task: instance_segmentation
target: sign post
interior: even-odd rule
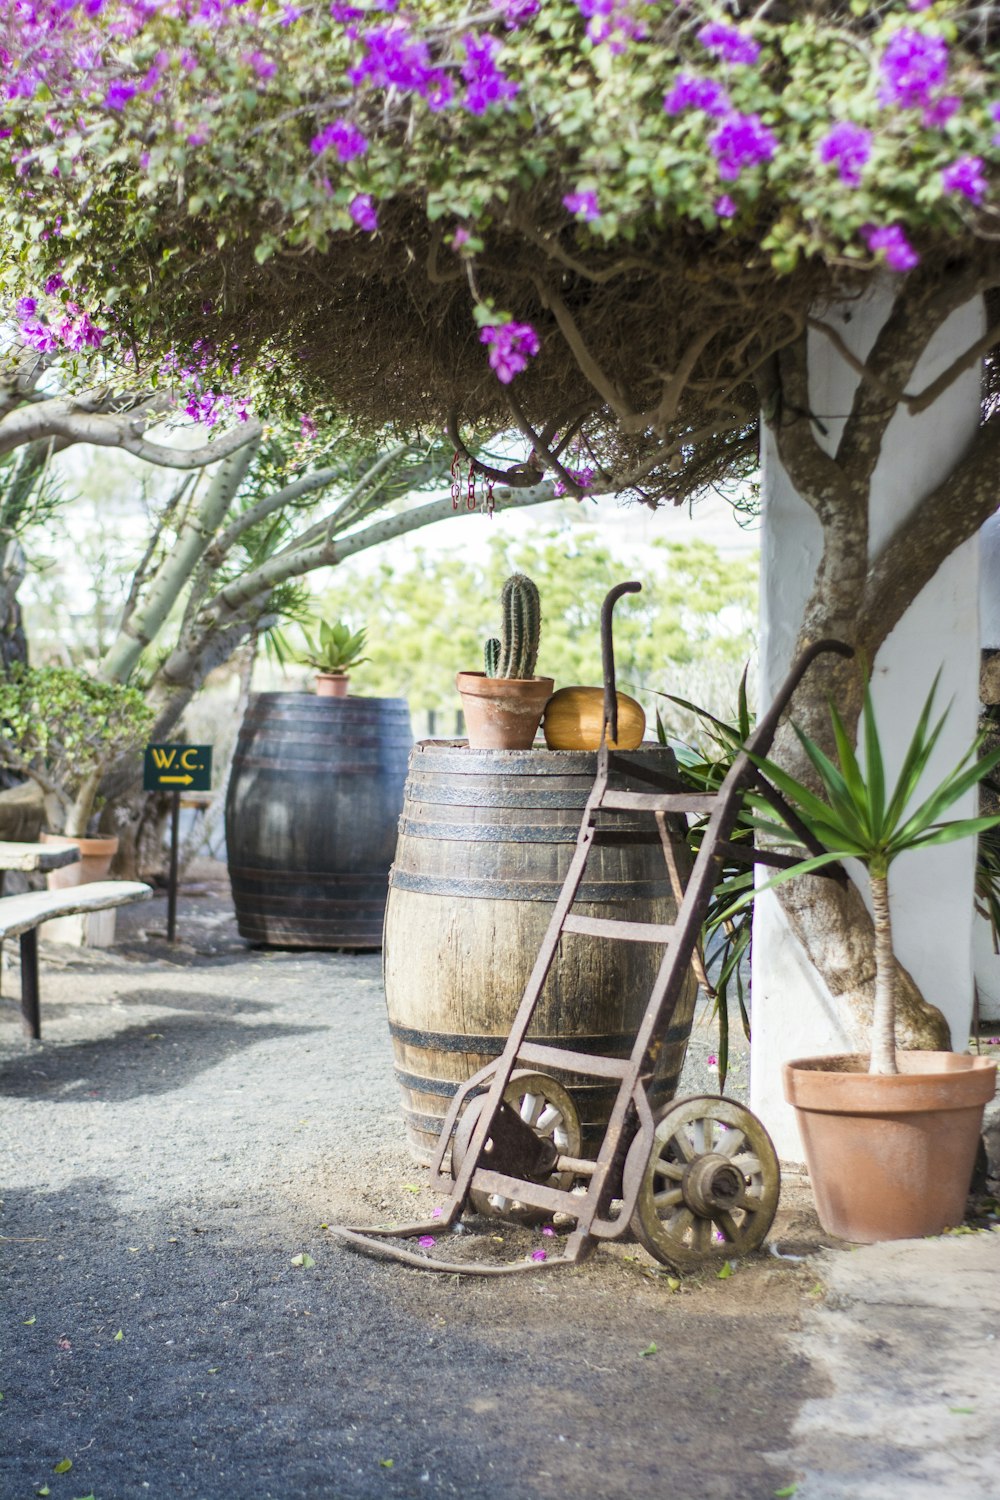
[[[164,790],[172,793],[167,926],[167,941],[175,942],[178,863],[179,819],[182,792],[209,791],[211,780],[212,746],[167,743],[146,745],[144,757],[144,791]]]

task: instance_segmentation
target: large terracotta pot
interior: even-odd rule
[[[785,1097],[795,1108],[819,1219],[824,1229],[844,1239],[864,1243],[932,1235],[963,1222],[985,1105],[996,1090],[996,1063],[987,1057],[947,1052],[903,1052],[898,1055],[898,1075],[869,1075],[867,1057],[851,1055],[800,1059],[785,1064],[783,1074]]]
[[[80,860],[76,863],[48,872],[47,883],[50,889],[61,889],[102,880],[108,877],[113,859],[119,848],[119,838],[115,836],[87,837],[73,837],[42,832],[40,842],[62,845],[76,845],[80,851]]]
[[[545,677],[533,677],[528,679],[487,677],[484,672],[459,672],[455,679],[462,701],[470,750],[495,749],[524,750],[531,748],[546,704],[553,691],[555,680]]]

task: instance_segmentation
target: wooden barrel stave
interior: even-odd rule
[[[457,1086],[501,1051],[574,849],[580,818],[595,775],[596,756],[589,752],[473,752],[450,742],[424,742],[413,751],[386,914],[384,972],[394,1054],[411,1149],[418,1160],[429,1161],[447,1105]],[[565,934],[530,1031],[531,1039],[612,1056],[628,1056],[664,952],[662,945],[626,944]],[[675,912],[660,844],[650,819],[620,817],[613,825],[637,838],[629,847],[595,847],[576,909],[582,915],[669,924]],[[686,984],[662,1049],[651,1094],[655,1105],[672,1097],[684,1058],[695,998],[694,980]],[[557,1073],[571,1088],[581,1112],[587,1150],[599,1146],[615,1089],[591,1078]],[[649,746],[632,754],[668,765],[670,752]]]

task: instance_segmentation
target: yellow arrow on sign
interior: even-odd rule
[[[184,784],[189,785],[194,779],[191,775],[179,776],[164,776],[160,775],[159,780],[160,784]]]

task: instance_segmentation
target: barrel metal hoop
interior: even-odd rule
[[[390,876],[390,888],[450,898],[549,902],[554,904],[563,886],[564,881],[506,881],[468,877],[460,879],[417,874],[399,869],[398,865],[393,867]],[[626,882],[598,882],[582,884],[577,897],[578,903],[606,904],[615,903],[632,905],[641,900],[655,901],[671,894],[665,874],[662,881]]]
[[[390,1036],[401,1044],[446,1053],[467,1052],[498,1056],[506,1045],[507,1037],[431,1032],[408,1027],[389,1021]],[[576,1035],[547,1038],[532,1035],[529,1039],[532,1045],[542,1045],[563,1048],[571,1047],[573,1051],[600,1056],[629,1056],[635,1041],[635,1031],[609,1034]],[[663,1037],[665,1045],[683,1043],[688,1038],[690,1026],[669,1026]]]
[[[407,790],[411,802],[442,806],[501,807],[516,810],[529,810],[547,808],[573,811],[581,815],[592,787],[588,783],[555,790],[526,788],[523,784],[523,779],[510,790],[502,786],[484,784],[480,785],[471,778],[467,778],[468,785],[437,784],[428,786],[421,777],[412,774]]]
[[[576,844],[578,835],[578,824],[515,825],[465,823],[451,824],[422,822],[403,816],[400,821],[399,830],[401,834],[438,841],[528,843],[555,843]]]

